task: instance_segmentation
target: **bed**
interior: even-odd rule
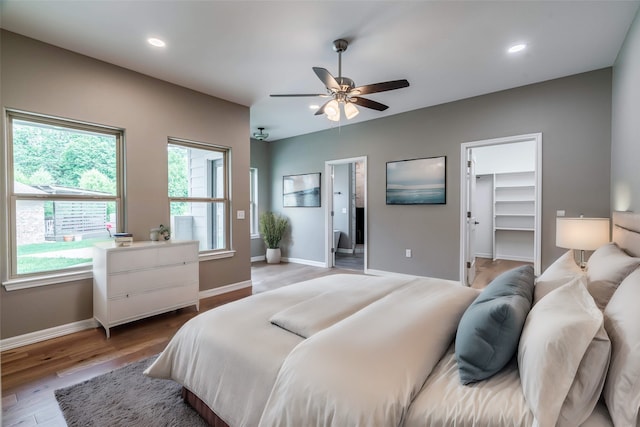
[[[593,252],[587,273],[577,267],[569,251],[537,278],[524,267],[502,275],[481,292],[444,279],[331,275],[259,294],[202,313],[185,324],[144,374],[182,383],[184,398],[213,426],[443,426],[542,426],[565,425],[606,426],[637,426],[640,403],[640,362],[633,352],[640,350],[640,317],[634,305],[640,296],[640,215],[624,212],[613,213],[613,243]]]

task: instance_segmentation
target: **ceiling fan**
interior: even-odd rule
[[[326,114],[328,119],[334,121],[340,121],[340,105],[343,105],[344,114],[347,119],[355,117],[359,112],[356,105],[380,111],[386,110],[388,106],[360,96],[365,95],[408,87],[409,83],[406,79],[383,82],[356,87],[353,80],[342,76],[341,71],[341,56],[348,46],[348,42],[343,39],[338,39],[333,42],[333,48],[338,54],[338,77],[331,76],[331,73],[324,68],[318,67],[312,67],[314,72],[326,87],[327,92],[322,94],[272,94],[271,97],[330,97],[331,99],[324,104],[316,111],[315,115]]]

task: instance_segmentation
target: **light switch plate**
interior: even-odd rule
[[[245,211],[243,210],[238,210],[237,213],[237,219],[245,219]]]

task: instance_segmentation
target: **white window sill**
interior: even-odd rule
[[[202,261],[229,258],[235,256],[236,251],[234,250],[226,250],[228,251],[210,252],[201,252],[199,256],[199,260]]]
[[[261,239],[262,238],[260,234],[253,234],[250,236],[251,240]]]
[[[93,278],[92,269],[86,270],[35,276],[15,279],[11,279],[1,283],[7,291],[12,291],[32,288],[56,284]],[[227,250],[229,251],[211,252],[204,252],[199,254],[199,260],[203,261],[230,258],[235,256],[236,250]]]
[[[63,273],[59,273],[22,278],[8,280],[2,283],[7,291],[12,291],[31,288],[68,282],[93,278],[92,270],[82,270],[80,271],[76,271]]]

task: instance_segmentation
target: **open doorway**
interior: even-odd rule
[[[485,266],[502,264],[513,265],[520,263],[529,263],[533,265],[536,274],[540,274],[541,200],[541,151],[542,135],[538,133],[464,143],[461,148],[461,281],[469,286],[473,284],[477,272]]]
[[[333,267],[361,271],[366,271],[366,157],[335,160],[326,162],[326,192],[327,244],[327,267]]]

